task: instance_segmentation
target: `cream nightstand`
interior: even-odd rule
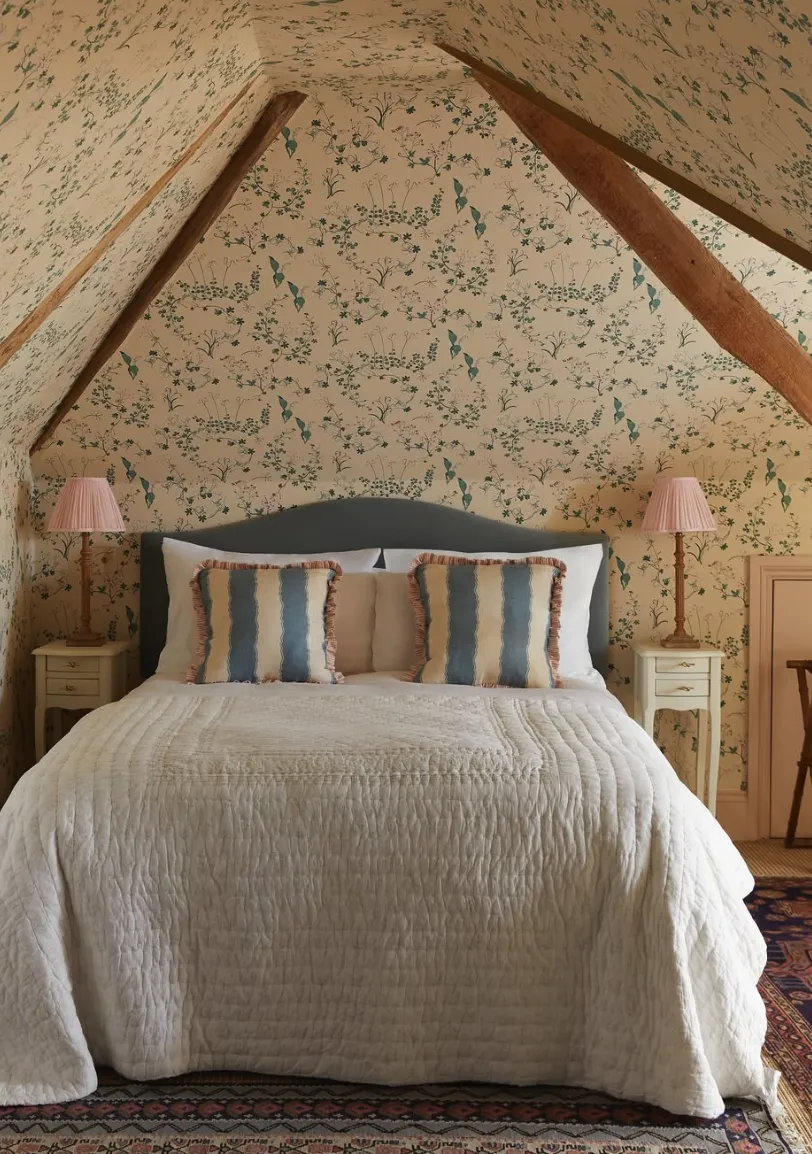
[[[61,709],[93,709],[121,698],[126,692],[128,642],[107,642],[97,647],[71,647],[64,641],[56,641],[33,650],[36,661],[36,689],[35,744],[37,762],[44,756],[46,741],[45,728],[46,710],[53,707],[59,711],[56,716],[56,736],[61,736]]]
[[[715,816],[721,733],[721,672],[722,652],[706,646],[690,649],[673,649],[650,644],[634,645],[634,718],[653,737],[655,712],[659,709],[698,710],[698,749],[696,795],[704,802],[706,776],[708,785],[707,806]]]

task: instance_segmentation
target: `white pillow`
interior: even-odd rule
[[[462,553],[449,550],[383,549],[386,570],[395,575],[405,575],[411,568],[414,560],[422,551],[475,559],[508,560],[526,557],[556,557],[567,565],[567,573],[563,585],[559,640],[559,676],[563,679],[588,677],[593,671],[588,642],[591,596],[603,556],[603,548],[600,543],[521,553]],[[409,599],[408,583],[404,578],[400,585],[381,583],[380,574],[376,576],[377,586],[375,622],[373,641],[373,667],[376,671],[410,667],[413,657],[403,667],[378,664],[379,660],[389,661],[406,653],[406,605],[409,611],[409,647],[412,652],[413,613]]]
[[[190,585],[195,569],[205,559],[245,562],[249,564],[293,564],[308,560],[335,560],[346,574],[372,572],[380,554],[379,548],[340,552],[312,554],[253,554],[225,551],[165,537],[162,544],[165,571],[169,595],[169,605],[166,642],[159,659],[156,672],[164,676],[185,678],[196,651],[197,627]],[[367,596],[372,597],[372,585],[367,589]]]

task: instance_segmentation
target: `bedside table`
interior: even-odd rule
[[[665,648],[654,644],[634,645],[634,719],[653,737],[655,712],[659,709],[666,709],[698,711],[698,748],[696,794],[704,803],[707,778],[707,808],[715,815],[718,779],[721,732],[721,673],[722,651],[706,646],[690,649]]]
[[[71,647],[63,640],[41,646],[33,651],[36,663],[35,749],[37,762],[45,755],[46,736],[45,731],[46,709],[54,708],[58,709],[56,735],[61,737],[61,709],[93,709],[121,698],[126,694],[128,641],[109,642],[95,647]]]

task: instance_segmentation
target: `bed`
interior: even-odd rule
[[[775,1097],[775,1078],[760,1062],[766,1015],[755,986],[765,962],[765,946],[743,903],[753,879],[727,836],[605,687],[517,690],[410,684],[391,673],[350,676],[343,685],[190,685],[154,674],[166,629],[167,595],[157,533],[142,541],[142,685],[121,701],[86,716],[16,787],[0,818],[0,1103],[37,1103],[79,1098],[95,1089],[97,1063],[137,1080],[226,1068],[397,1084],[460,1079],[582,1085],[686,1114],[715,1117],[727,1096]],[[597,535],[551,534],[417,502],[348,498],[183,536],[211,548],[305,552],[370,546],[519,551],[595,542]],[[606,545],[593,596],[588,643],[597,669],[606,670],[608,631]]]

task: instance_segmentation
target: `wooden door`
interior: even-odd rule
[[[803,728],[796,672],[785,667],[788,659],[812,659],[812,580],[776,579],[773,584],[773,635],[772,656],[770,836],[783,838],[785,834],[803,737]],[[797,837],[812,837],[812,784],[808,779],[797,832]]]

